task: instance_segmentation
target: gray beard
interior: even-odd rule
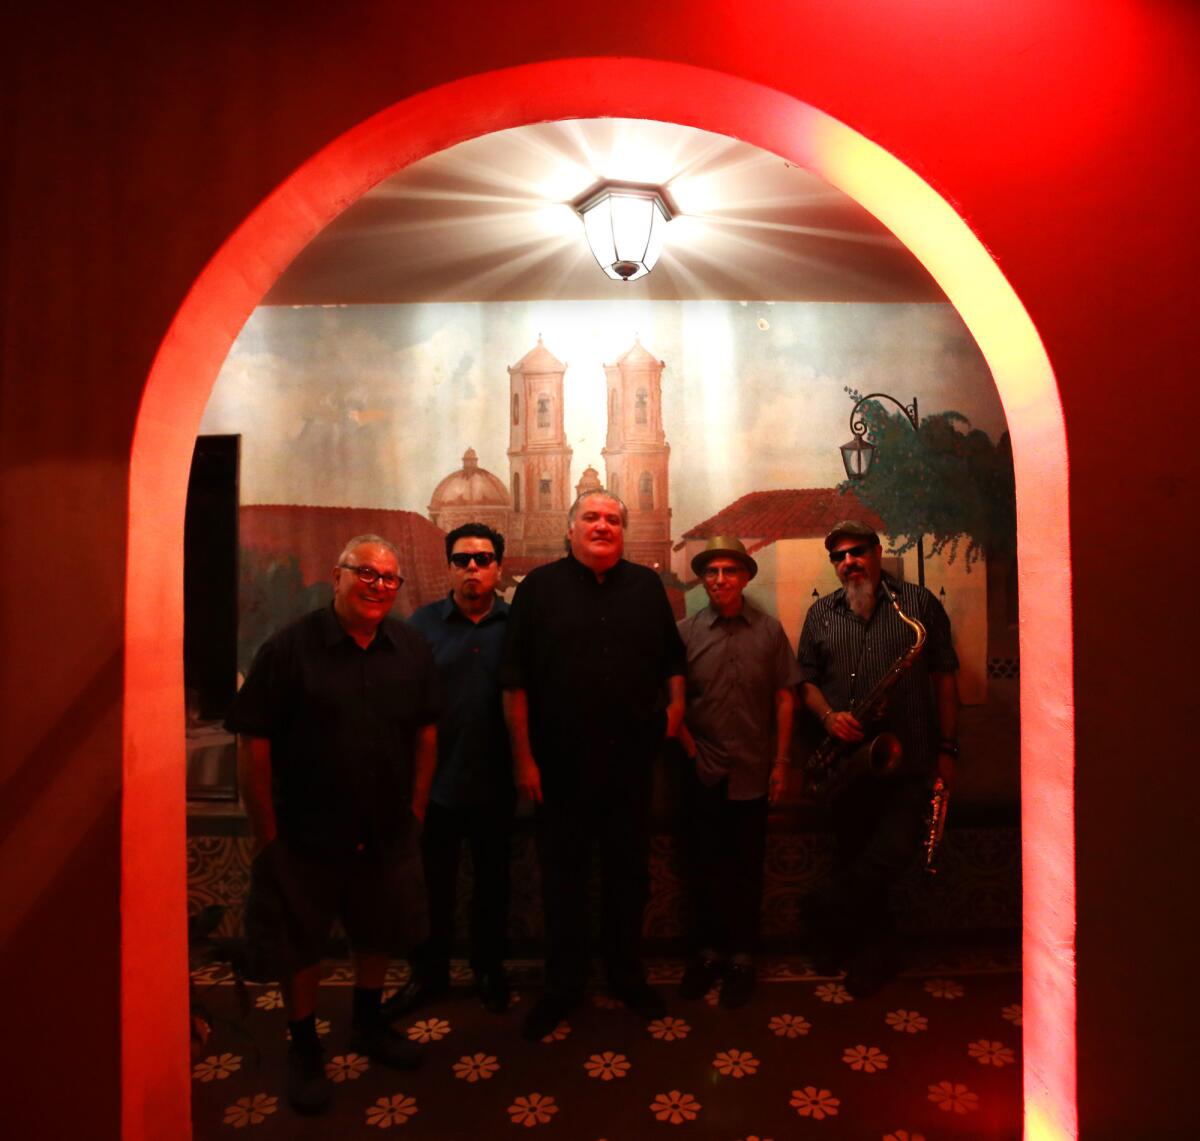
[[[847,603],[853,612],[864,621],[869,621],[874,611],[877,599],[877,584],[873,583],[867,579],[856,579],[845,583],[845,596]]]

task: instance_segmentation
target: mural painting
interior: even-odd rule
[[[713,533],[740,536],[762,568],[749,594],[759,606],[780,618],[794,644],[812,598],[838,586],[820,541],[836,519],[859,515],[885,534],[892,573],[914,578],[916,542],[924,540],[926,581],[950,611],[959,645],[964,701],[985,701],[989,664],[1015,652],[1007,616],[1014,613],[1013,589],[1012,479],[1005,421],[990,375],[969,334],[950,305],[693,302],[530,302],[258,309],[233,346],[206,410],[201,432],[242,435],[240,669],[272,628],[328,598],[329,564],[346,537],[371,530],[389,537],[402,551],[401,614],[439,597],[445,589],[441,536],[460,522],[479,518],[507,535],[506,593],[533,567],[562,555],[566,511],[580,489],[605,485],[629,505],[626,555],[659,571],[679,616],[706,603],[690,568],[691,557]],[[921,398],[919,432],[879,405],[867,405],[868,422],[881,459],[866,482],[849,484],[837,448],[849,438],[848,415],[860,391]]]

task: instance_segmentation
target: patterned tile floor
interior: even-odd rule
[[[519,1020],[538,991],[520,988],[507,1015],[485,1012],[468,987],[469,973],[458,967],[453,993],[396,1025],[427,1048],[425,1066],[413,1073],[390,1072],[344,1050],[350,1003],[350,973],[345,965],[333,965],[318,1004],[335,1102],[329,1114],[312,1120],[294,1116],[283,1097],[284,1017],[278,987],[249,987],[244,1017],[233,986],[214,967],[196,977],[213,1018],[213,1035],[194,1060],[193,1121],[198,1141],[253,1130],[253,1136],[307,1139],[370,1136],[403,1126],[405,1137],[451,1141],[535,1134],[575,1141],[618,1141],[675,1136],[702,1141],[775,1141],[803,1137],[938,1141],[951,1138],[1014,1139],[1021,1137],[1021,1002],[1019,963],[1015,952],[970,951],[926,956],[876,997],[854,1001],[837,980],[814,976],[798,958],[764,960],[751,1004],[737,1012],[723,1009],[714,990],[704,1001],[684,1002],[674,994],[682,963],[664,960],[651,963],[651,977],[667,997],[669,1016],[647,1026],[598,989],[542,1044],[519,1038]],[[536,977],[532,964],[516,964],[515,979]]]

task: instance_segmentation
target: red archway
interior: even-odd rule
[[[1016,469],[1019,547],[1028,550],[1059,543],[1067,513],[1066,441],[1057,389],[1042,343],[1017,297],[980,241],[948,203],[907,167],[844,124],[781,92],[701,68],[649,60],[560,60],[486,73],[420,93],[377,114],[318,153],[263,202],[214,256],[177,313],[147,379],[131,457],[126,605],[126,658],[122,883],[123,1133],[126,1139],[189,1135],[185,1001],[182,685],[182,574],[170,582],[153,572],[181,551],[188,470],[196,430],[221,362],[251,311],[295,255],[328,222],[376,183],[419,158],[481,134],[547,119],[618,116],[674,122],[740,138],[810,169],[854,198],[887,224],[926,266],[971,328],[992,371],[1009,421]],[[1040,570],[1036,590],[1027,589],[1023,565],[1021,602],[1026,1134],[1029,1138],[1075,1137],[1074,871],[1072,654],[1069,562],[1053,571]]]

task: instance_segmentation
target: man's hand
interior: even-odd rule
[[[698,753],[698,749],[695,740],[686,724],[682,724],[677,735],[677,738],[687,757],[692,760],[696,759]]]
[[[514,758],[513,769],[514,784],[518,795],[527,798],[534,804],[539,804],[543,801],[540,775],[540,771],[531,754],[520,757]]]
[[[769,784],[769,805],[775,806],[786,791],[789,767],[787,761],[776,761],[771,768]]]
[[[957,761],[956,757],[948,752],[939,752],[937,759],[937,773],[944,783],[948,793],[953,789],[956,777]]]
[[[677,737],[684,724],[684,719],[686,710],[685,681],[683,675],[673,675],[668,679],[669,695],[669,703],[666,708],[666,739]],[[688,751],[694,754],[694,749]]]
[[[827,733],[841,740],[852,743],[862,741],[864,737],[864,730],[859,721],[849,711],[836,711],[824,719],[823,726]]]

